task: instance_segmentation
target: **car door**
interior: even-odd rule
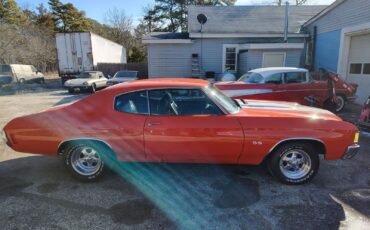
[[[237,163],[237,160],[241,153],[244,139],[244,135],[241,126],[235,117],[224,114],[220,108],[200,89],[162,89],[158,90],[149,90],[150,115],[145,123],[144,132],[145,149],[148,159],[153,161],[176,162],[211,163]]]
[[[290,101],[299,103],[303,105],[316,106],[320,106],[322,102],[323,93],[325,93],[320,84],[318,84],[314,81],[309,80],[307,72],[303,71],[296,71],[292,72],[286,72],[284,75],[284,80],[286,91],[285,97]]]
[[[114,147],[114,148],[119,159],[125,161],[146,161],[146,158],[144,146],[144,136],[143,129],[145,122],[149,115],[149,112],[147,96],[147,91],[142,91],[132,92],[116,96],[114,102],[114,110],[112,115],[108,117],[102,118],[105,122],[114,127],[115,133],[110,141]]]

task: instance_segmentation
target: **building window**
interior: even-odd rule
[[[360,63],[351,63],[350,66],[350,74],[361,74],[362,70],[362,64]]]
[[[370,63],[364,63],[363,72],[363,74],[370,74]]]
[[[223,55],[223,63],[224,63],[223,67],[223,71],[234,72],[238,71],[237,70],[237,58],[238,50],[236,46],[232,46],[226,45],[228,46],[224,46]]]

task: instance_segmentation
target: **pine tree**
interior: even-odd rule
[[[49,0],[49,4],[51,9],[51,15],[52,15],[55,27],[58,32],[69,32],[84,31],[88,31],[92,29],[91,21],[86,18],[84,12],[80,11],[76,8],[70,3],[64,4],[57,0]]]
[[[17,4],[14,0],[0,0],[0,20],[7,23],[12,24],[19,25],[25,23],[27,20],[26,16],[24,14],[19,8]]]

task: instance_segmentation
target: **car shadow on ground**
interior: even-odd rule
[[[55,96],[60,96],[64,97],[53,105],[56,106],[66,104],[77,101],[90,95],[90,94],[85,93],[73,94],[72,94],[68,92],[56,92],[58,93],[53,93],[50,95]]]
[[[97,221],[96,227],[112,228],[119,226],[124,227],[164,229],[197,229],[201,228],[212,229],[242,229],[247,226],[253,229],[301,229],[303,225],[305,229],[338,229],[347,217],[343,209],[345,205],[360,215],[370,217],[369,187],[356,183],[355,188],[351,188],[349,178],[338,179],[329,174],[319,174],[312,183],[300,186],[285,186],[273,180],[262,166],[235,166],[192,164],[173,164],[121,163],[115,173],[110,171],[101,181],[94,183],[81,183],[71,178],[58,158],[33,156],[0,162],[0,224],[5,227],[26,225],[31,228],[51,226],[63,226],[69,228],[87,228],[83,219],[88,217]],[[334,187],[322,185],[330,176],[337,183]]]

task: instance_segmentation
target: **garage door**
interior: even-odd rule
[[[349,56],[349,61],[348,66],[349,64],[348,82],[358,83],[359,87],[357,92],[358,98],[357,102],[361,104],[364,103],[368,96],[370,96],[370,34],[366,34],[364,35],[360,35],[351,37],[350,49]]]
[[[262,67],[280,67],[285,66],[285,53],[263,53],[263,62]]]

